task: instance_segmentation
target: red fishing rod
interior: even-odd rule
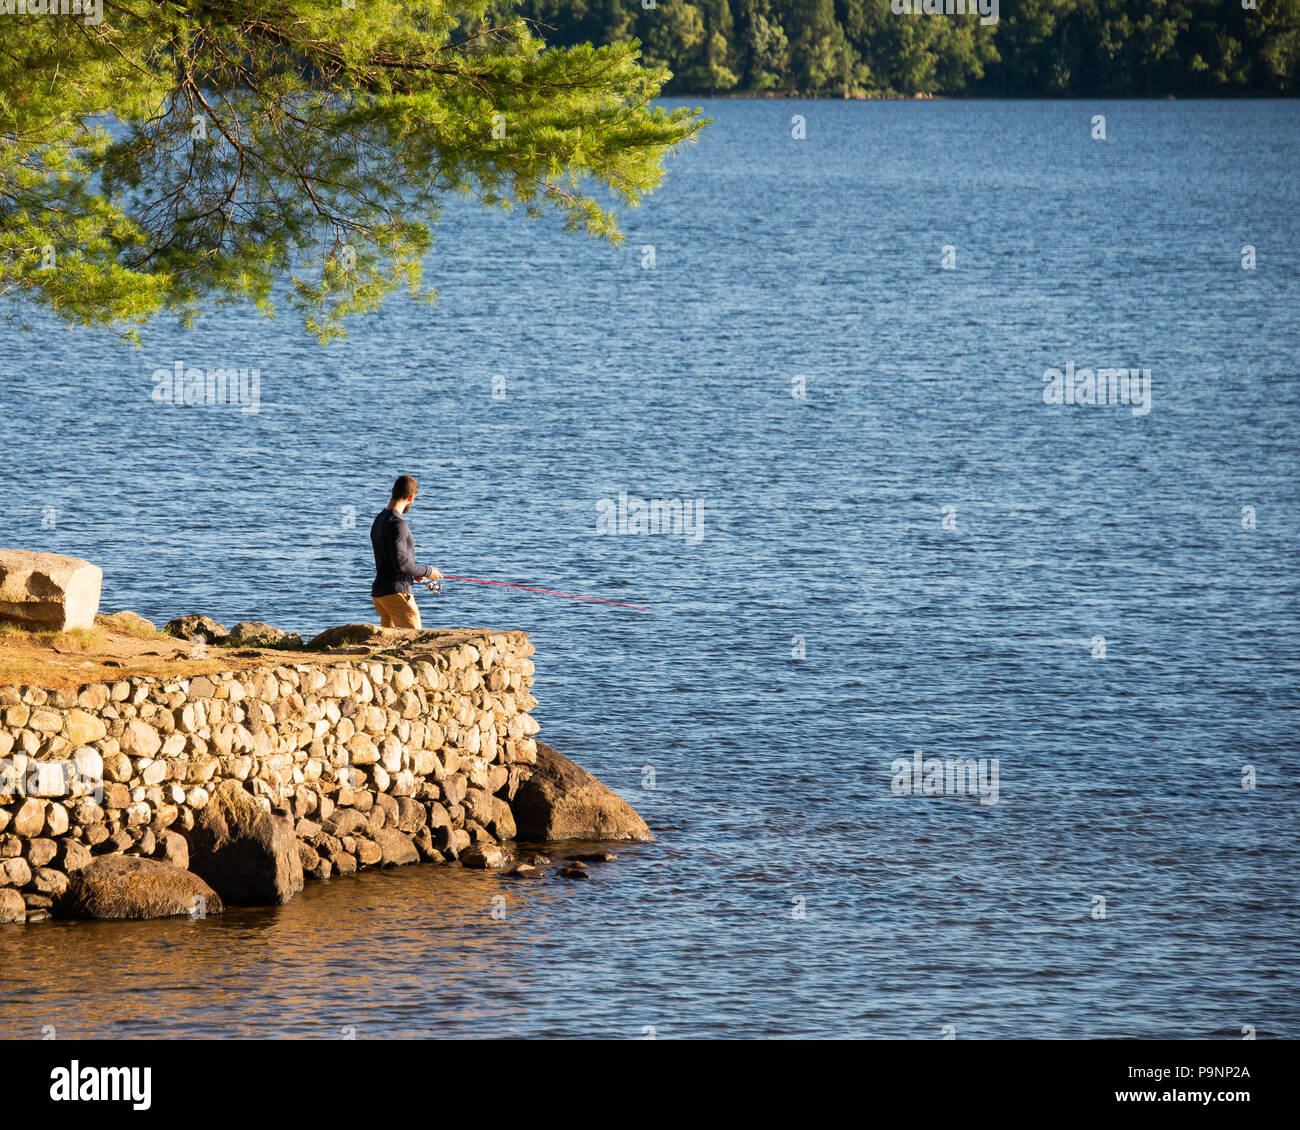
[[[443,579],[464,581],[478,584],[505,587],[543,594],[608,604],[640,611],[651,611],[648,607],[587,596],[494,581],[443,574]],[[424,585],[429,592],[437,593],[441,591],[441,585],[437,579],[428,579]]]

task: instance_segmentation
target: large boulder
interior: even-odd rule
[[[188,834],[190,869],[214,887],[228,905],[257,906],[285,904],[304,886],[303,870],[293,825],[288,817],[275,815],[263,809],[239,781],[225,780],[216,787],[206,805],[197,814],[194,828]]]
[[[0,617],[26,625],[63,632],[75,629],[93,628],[101,592],[102,570],[87,560],[54,554],[17,550],[0,550]]]
[[[527,840],[621,840],[648,841],[654,838],[646,824],[628,803],[586,771],[550,747],[538,742],[537,760],[530,778],[521,784],[511,804],[519,838]]]
[[[100,919],[143,919],[178,916],[200,917],[222,912],[222,899],[207,883],[191,872],[151,859],[120,855],[108,855],[97,858],[70,876],[67,889],[57,902],[58,913],[65,917]]]

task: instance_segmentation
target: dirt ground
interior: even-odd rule
[[[209,645],[200,649],[190,642],[161,636],[146,638],[99,627],[91,632],[59,634],[0,632],[0,685],[33,685],[51,689],[114,681],[133,675],[184,677],[246,667],[274,666],[321,659],[319,653],[249,648],[230,649]]]
[[[249,668],[325,662],[376,653],[397,655],[407,649],[422,652],[452,647],[485,633],[487,629],[444,629],[422,630],[384,629],[360,623],[332,629],[322,638],[333,637],[323,649],[201,645],[157,633],[147,621],[132,622],[131,614],[97,615],[94,629],[59,633],[29,630],[0,621],[0,686],[37,686],[48,689],[76,687],[88,683],[111,683],[128,676],[188,678],[195,675]]]

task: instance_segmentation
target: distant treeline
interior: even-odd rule
[[[1300,0],[997,0],[997,23],[986,25],[975,15],[899,14],[887,0],[501,0],[500,11],[516,10],[539,23],[546,41],[566,45],[640,39],[646,61],[667,66],[674,76],[665,93],[754,93],[836,95],[1131,96],[1294,95],[1300,40]]]

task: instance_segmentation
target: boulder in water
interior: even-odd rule
[[[495,844],[477,843],[460,853],[459,858],[462,865],[467,868],[491,870],[503,869],[513,864],[513,856],[507,849]]]
[[[181,916],[204,916],[222,912],[223,904],[217,892],[195,874],[156,860],[122,855],[109,855],[96,858],[69,877],[67,891],[57,900],[60,914],[66,917],[100,919],[144,919]]]
[[[191,870],[214,887],[228,905],[264,906],[287,903],[304,885],[303,871],[292,821],[264,810],[239,781],[227,780],[217,786],[205,807],[197,814],[194,828],[187,834]]]
[[[614,840],[649,841],[655,837],[631,805],[583,769],[540,741],[537,745],[537,761],[528,780],[520,785],[511,805],[518,837],[527,840]]]

